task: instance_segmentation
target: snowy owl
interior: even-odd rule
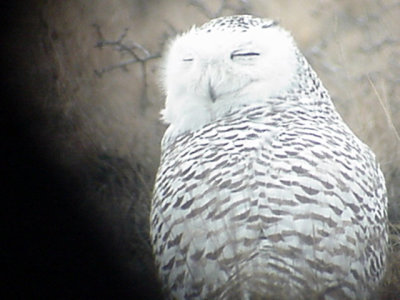
[[[338,115],[325,88],[297,47],[291,35],[271,20],[245,15],[217,18],[200,27],[194,27],[172,41],[166,55],[163,81],[167,100],[161,117],[169,126],[163,138],[161,160],[156,179],[150,217],[152,243],[161,283],[171,299],[365,299],[371,297],[383,276],[386,262],[387,234],[387,202],[384,178],[370,149],[357,138]]]

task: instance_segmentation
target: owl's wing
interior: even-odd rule
[[[335,280],[336,273],[331,268],[359,277],[363,282],[365,265],[383,246],[384,223],[384,211],[382,179],[371,153],[346,127],[322,123],[312,119],[294,119],[277,127],[276,117],[269,122],[250,117],[224,123],[211,124],[196,132],[184,135],[173,143],[164,151],[156,183],[152,209],[152,235],[161,270],[170,285],[185,285],[194,280],[205,280],[210,283],[217,282],[228,282],[233,276],[257,273],[255,267],[266,272],[281,269],[282,278],[292,276],[297,283],[308,277],[310,285],[325,276],[329,280]],[[382,261],[378,257],[374,262],[373,272],[378,272]],[[371,229],[378,217],[382,222]]]

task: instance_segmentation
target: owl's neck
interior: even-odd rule
[[[312,111],[316,114],[322,115],[326,118],[333,119],[340,117],[335,108],[328,92],[317,75],[303,55],[298,50],[297,54],[298,70],[292,79],[292,83],[289,88],[281,93],[277,98],[285,99],[293,105],[299,106],[300,104],[306,111]]]

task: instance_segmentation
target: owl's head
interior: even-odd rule
[[[194,130],[221,117],[235,107],[256,102],[261,102],[280,95],[292,85],[293,79],[298,67],[297,48],[290,34],[279,26],[274,21],[253,17],[249,15],[216,18],[200,27],[195,27],[174,39],[171,43],[166,54],[163,81],[166,97],[166,105],[162,113],[164,122],[171,124],[169,130],[178,133],[189,130]]]

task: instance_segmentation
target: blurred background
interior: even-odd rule
[[[164,101],[159,78],[163,48],[168,39],[196,24],[200,25],[213,17],[241,13],[248,13],[277,20],[292,33],[300,48],[321,78],[343,118],[356,134],[376,153],[387,182],[391,236],[390,265],[381,293],[382,299],[400,299],[400,169],[400,0],[364,0],[356,1],[334,0],[267,1],[257,0],[194,0],[116,0],[70,1],[38,0],[3,4],[2,81],[3,100],[1,121],[4,145],[1,150],[2,168],[6,179],[3,187],[7,207],[2,230],[7,237],[5,245],[0,248],[6,261],[9,292],[16,298],[31,296],[50,296],[59,299],[123,298],[162,299],[155,273],[148,235],[148,217],[152,188],[159,161],[160,143],[165,127],[158,119]]]

